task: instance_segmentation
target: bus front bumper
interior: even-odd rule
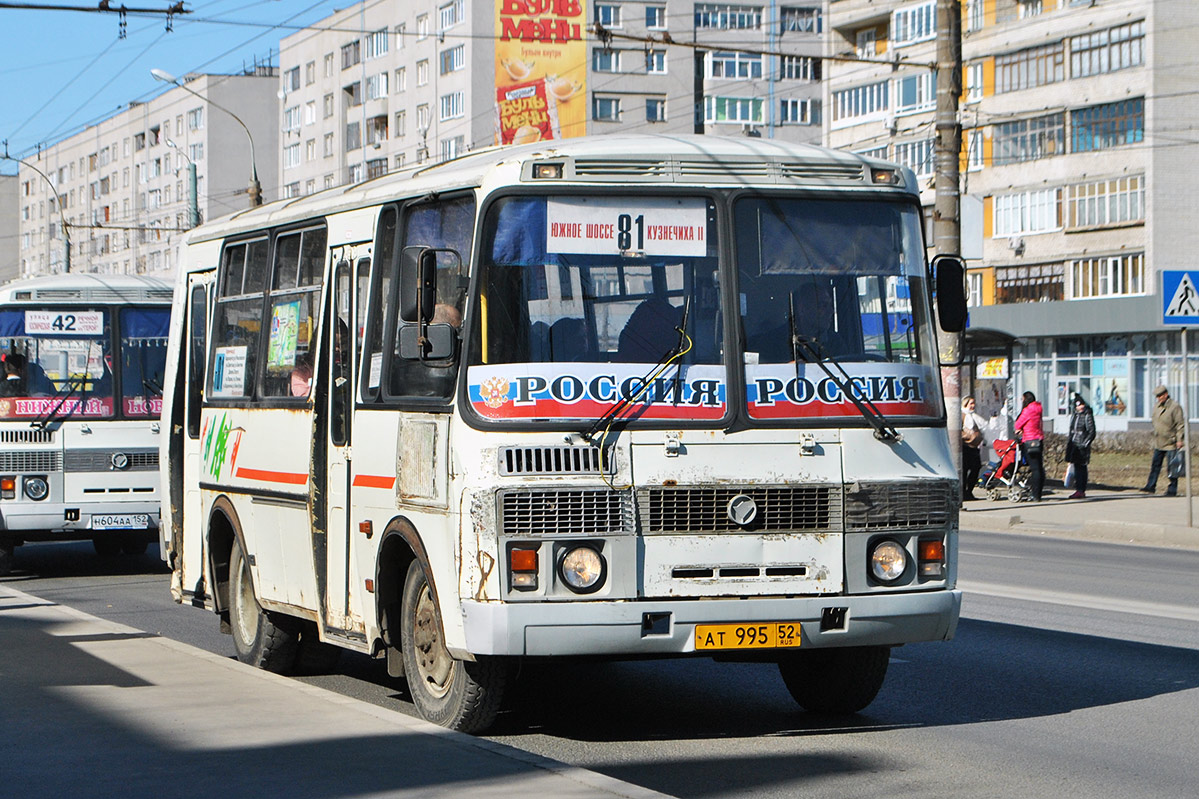
[[[107,534],[146,533],[150,540],[156,540],[160,521],[160,508],[158,502],[143,501],[89,502],[85,511],[77,504],[17,501],[13,502],[0,502],[0,534],[11,533],[8,537],[29,540],[69,540]]]
[[[695,625],[700,624],[759,624],[771,622],[799,622],[802,629],[801,648],[889,645],[951,639],[956,631],[962,596],[957,589],[921,592],[844,596],[711,600],[681,600],[591,601],[536,603],[462,602],[466,651],[472,655],[585,656],[623,656],[683,654],[695,652]],[[827,621],[830,607],[834,618],[844,609],[842,627],[822,630],[822,618]],[[716,654],[720,651],[704,650],[704,654]]]

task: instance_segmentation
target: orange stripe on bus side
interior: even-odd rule
[[[393,489],[395,482],[395,477],[377,475],[357,474],[353,480],[353,486],[386,489]]]
[[[308,480],[308,475],[304,473],[290,473],[241,467],[237,469],[236,475],[241,478],[266,482],[271,482],[295,485],[305,484]]]

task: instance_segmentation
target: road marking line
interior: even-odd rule
[[[1124,599],[1115,599],[1096,596],[996,584],[959,581],[957,587],[968,594],[972,594],[1069,606],[1174,619],[1199,623],[1199,608]]]

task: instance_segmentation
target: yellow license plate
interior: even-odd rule
[[[698,624],[695,629],[695,650],[750,649],[794,648],[800,646],[800,622],[771,622],[767,623]]]

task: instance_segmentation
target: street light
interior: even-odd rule
[[[254,143],[250,130],[242,120],[236,114],[186,86],[174,76],[160,69],[152,68],[149,73],[157,80],[172,84],[198,97],[214,107],[228,114],[242,127],[246,134],[250,144],[252,176],[248,189],[251,207],[262,205],[262,192],[257,172]]]
[[[197,172],[195,163],[173,140],[167,139],[165,144],[170,148],[175,149],[178,154],[187,160],[188,190],[188,225],[190,229],[199,225],[199,218],[197,188]]]
[[[70,255],[71,246],[68,225],[56,187],[47,175],[34,165],[22,159],[11,156],[6,153],[1,158],[13,161],[30,169],[44,179],[50,187],[52,198],[59,211],[64,241],[64,273],[69,273],[71,264]]]

